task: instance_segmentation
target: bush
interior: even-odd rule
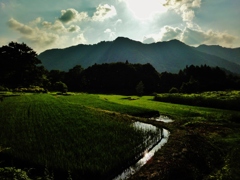
[[[172,87],[169,91],[169,93],[178,93],[179,92],[177,88],[176,87]]]
[[[0,91],[9,91],[9,89],[3,86],[0,86]]]
[[[31,86],[27,88],[22,87],[20,88],[15,88],[14,91],[17,92],[27,92],[31,93],[38,92],[38,93],[45,92],[45,89],[41,87],[37,86]]]
[[[18,180],[31,180],[28,176],[26,172],[20,169],[17,169],[13,167],[6,167],[4,168],[0,168],[0,179],[9,180],[17,179]]]
[[[54,90],[59,91],[62,93],[66,93],[68,90],[68,88],[66,84],[60,81],[58,83],[57,81],[54,85]]]

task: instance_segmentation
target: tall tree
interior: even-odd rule
[[[136,89],[136,91],[139,96],[142,96],[144,92],[144,85],[142,81],[141,81],[137,84]]]
[[[38,84],[43,72],[43,67],[42,67],[38,65],[42,63],[41,62],[37,57],[37,53],[32,49],[25,44],[24,43],[20,44],[15,42],[11,42],[6,46],[2,46],[0,49],[0,84],[7,86],[12,88],[22,86],[36,85]]]
[[[77,65],[75,66],[66,73],[66,77],[65,80],[68,87],[70,91],[80,91],[81,83],[81,76],[84,69],[83,69],[81,65]]]

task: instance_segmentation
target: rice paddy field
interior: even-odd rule
[[[162,94],[166,101],[157,100],[152,96],[132,96],[72,93],[67,95],[47,94],[21,94],[17,95],[5,93],[4,99],[0,104],[0,147],[9,148],[0,153],[3,158],[1,166],[6,167],[5,159],[9,161],[8,166],[12,167],[27,168],[30,178],[37,167],[42,170],[41,179],[59,179],[56,172],[66,172],[60,176],[70,179],[110,179],[121,170],[130,164],[134,158],[148,146],[146,140],[149,136],[154,137],[156,133],[149,131],[142,131],[133,127],[132,123],[136,120],[153,124],[158,127],[163,127],[169,130],[171,134],[167,143],[161,150],[156,153],[152,159],[128,180],[149,179],[175,180],[181,177],[185,179],[204,179],[208,180],[223,179],[230,179],[234,180],[240,178],[240,111],[228,108],[207,107],[187,104],[173,103],[171,94]],[[203,94],[176,94],[175,96],[188,102],[190,97],[192,102],[200,98],[205,99],[210,98],[213,103],[221,101],[228,102],[228,107],[236,105],[240,93],[236,91],[230,92],[207,92]],[[157,116],[161,114],[171,118],[175,121],[168,124],[151,120],[151,116]],[[4,172],[12,170],[5,168]]]
[[[142,111],[151,113],[155,111],[147,109],[130,107],[107,102],[103,100],[99,99],[97,95],[92,95],[82,94],[67,96],[62,96],[46,94],[26,94],[24,95],[5,97],[3,102],[0,105],[0,138],[2,147],[10,147],[5,152],[8,156],[12,158],[13,166],[16,159],[20,160],[24,163],[29,163],[33,166],[47,167],[50,169],[65,172],[70,171],[75,178],[81,177],[87,179],[96,177],[103,179],[110,177],[134,160],[134,158],[145,150],[151,144],[146,142],[147,138],[157,136],[156,132],[148,131],[143,131],[132,126],[133,121],[128,116],[124,116],[120,114],[135,114],[142,113]]]

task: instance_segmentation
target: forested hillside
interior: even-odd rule
[[[235,73],[239,73],[240,65],[232,61],[224,59],[224,57],[202,52],[177,40],[173,40],[166,42],[161,42],[149,44],[146,44],[123,37],[119,37],[113,41],[107,42],[101,42],[97,44],[91,45],[79,45],[70,47],[63,49],[56,49],[48,50],[40,54],[38,57],[42,62],[45,67],[49,70],[56,69],[66,71],[76,65],[81,65],[84,69],[97,63],[97,64],[119,62],[124,62],[127,60],[131,63],[137,63],[144,64],[149,63],[160,73],[165,71],[173,73],[178,73],[179,70],[191,65],[200,66],[205,64],[212,67],[220,67]]]
[[[197,49],[199,51],[209,54],[217,56],[225,59],[231,62],[233,62],[237,64],[240,64],[240,48],[226,48],[216,45],[208,46],[210,45],[201,45],[195,49]]]
[[[194,65],[186,66],[177,73],[164,72],[160,73],[149,63],[142,64],[136,63],[131,63],[127,60],[123,62],[96,64],[84,69],[81,65],[74,66],[67,71],[55,70],[46,70],[42,65],[35,52],[25,44],[12,43],[7,46],[0,47],[0,65],[1,63],[0,70],[1,70],[0,83],[1,90],[9,89],[17,91],[40,91],[44,92],[51,91],[58,91],[65,92],[70,91],[96,93],[129,94],[145,95],[146,94],[170,92],[174,93],[179,92],[187,93],[209,91],[232,89],[240,89],[240,77],[232,74],[226,74],[223,70],[218,67],[211,67],[205,64],[198,66]]]

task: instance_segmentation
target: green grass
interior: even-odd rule
[[[55,96],[65,101],[72,104],[76,104],[78,105],[80,104],[84,106],[97,108],[111,111],[118,112],[123,114],[127,114],[135,116],[152,116],[158,114],[158,111],[155,110],[148,107],[136,107],[129,105],[126,104],[122,105],[121,104],[109,101],[108,100],[107,98],[101,98],[100,99],[101,95],[89,94],[75,94],[68,96]]]
[[[214,118],[215,120],[228,118],[228,119],[234,114],[236,114],[236,117],[240,117],[237,115],[240,115],[237,111],[225,110],[221,110],[214,108],[203,107],[186,105],[170,103],[155,101],[153,96],[144,96],[140,97],[134,96],[131,97],[136,100],[129,100],[125,98],[127,97],[120,95],[100,95],[101,100],[102,99],[108,99],[108,101],[124,105],[132,106],[137,107],[146,107],[160,112],[160,114],[167,115],[174,118],[175,119],[179,119],[187,117],[188,118],[194,118],[209,119],[207,120]]]
[[[131,108],[131,110],[122,105],[106,102],[98,98],[98,96],[92,95],[81,94],[69,96],[56,96],[45,94],[37,94],[35,95],[25,95],[13,97],[7,97],[0,105],[0,137],[2,146],[12,148],[6,152],[13,157],[39,165],[45,166],[46,165],[50,168],[68,170],[72,172],[78,172],[82,176],[102,177],[114,171],[132,161],[135,156],[144,151],[149,144],[143,143],[148,136],[155,136],[156,134],[150,131],[143,131],[135,129],[131,125],[132,121],[128,117],[119,115],[114,112],[109,113],[102,110],[115,110],[119,109],[121,113],[131,112],[135,113],[144,108]]]

